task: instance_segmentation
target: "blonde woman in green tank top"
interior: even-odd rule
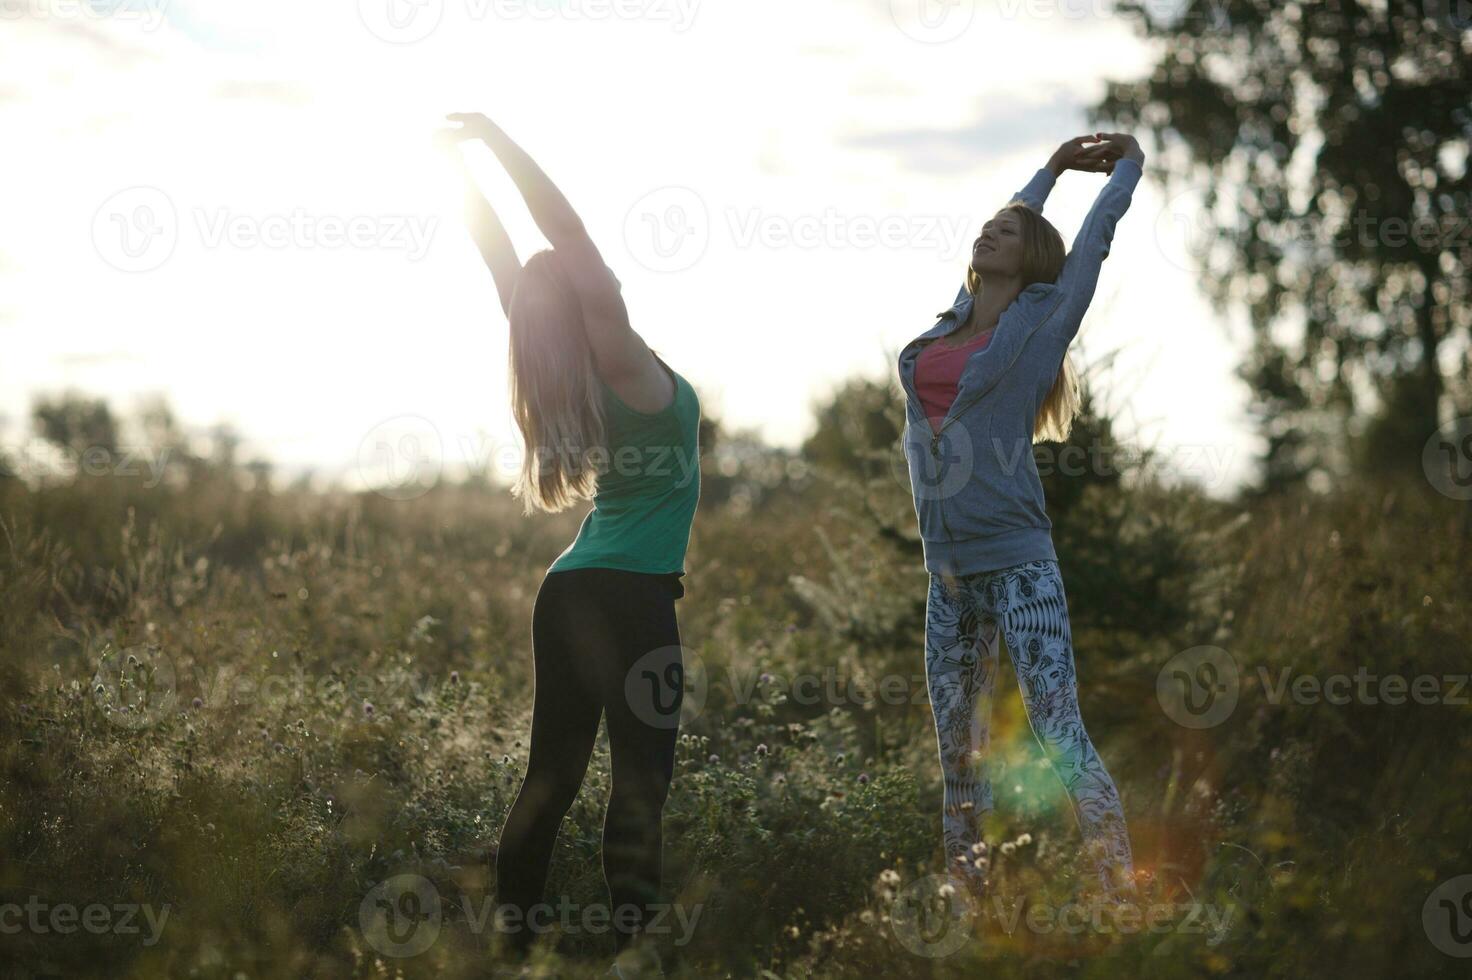
[[[683,683],[683,664],[675,607],[699,491],[699,402],[690,384],[650,350],[632,327],[619,285],[566,198],[528,155],[484,115],[450,115],[457,127],[442,135],[450,148],[465,140],[481,140],[506,168],[551,247],[520,263],[503,226],[466,174],[466,209],[472,235],[495,281],[509,323],[511,401],[527,453],[513,490],[527,511],[561,511],[585,499],[593,503],[574,541],[550,566],[537,595],[532,630],[535,684],[528,769],[503,827],[496,858],[498,954],[518,961],[555,920],[545,899],[548,869],[560,822],[579,791],[600,723],[606,717],[613,764],[612,787],[604,829],[603,862],[618,955],[609,973],[616,976],[660,975],[657,953],[643,932],[668,909],[661,899],[661,814],[672,776]]]

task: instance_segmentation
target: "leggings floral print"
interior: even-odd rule
[[[1080,715],[1065,592],[1056,560],[1035,560],[997,571],[961,576],[931,575],[926,617],[926,670],[944,780],[943,832],[948,864],[975,891],[985,888],[985,848],[981,838],[981,818],[995,807],[987,770],[991,700],[999,662],[999,638],[1005,638],[1030,725],[1066,789],[1105,894],[1115,896],[1133,889],[1132,855],[1119,794],[1085,730]]]

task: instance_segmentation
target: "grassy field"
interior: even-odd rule
[[[800,457],[729,439],[710,452],[680,613],[685,646],[704,677],[702,703],[685,723],[666,821],[666,885],[675,907],[659,944],[670,976],[1464,977],[1472,935],[1472,868],[1472,711],[1468,707],[1472,599],[1468,507],[1434,491],[1419,472],[1341,483],[1328,492],[1228,503],[1156,482],[1140,462],[1047,481],[1073,623],[1084,717],[1122,792],[1139,866],[1150,873],[1139,919],[1097,917],[1082,903],[1077,829],[1060,785],[1031,737],[1005,657],[993,729],[998,809],[990,821],[995,897],[974,916],[948,919],[922,900],[940,865],[940,778],[922,676],[923,574],[907,491],[891,460],[833,449],[842,432]],[[119,474],[0,484],[0,973],[6,976],[485,977],[499,945],[486,917],[496,836],[524,769],[530,702],[529,611],[543,570],[571,537],[579,514],[527,520],[502,488],[444,484],[414,499],[266,487],[232,466],[193,459],[159,485]],[[602,736],[583,792],[562,829],[548,897],[574,910],[537,954],[548,975],[595,976],[607,969],[613,940],[580,912],[604,902],[598,844],[610,769]],[[1218,684],[1207,705],[1174,685],[1181,676]]]

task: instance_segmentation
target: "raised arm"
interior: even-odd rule
[[[535,223],[552,246],[577,293],[590,345],[601,373],[611,384],[615,377],[646,374],[654,363],[648,348],[631,327],[621,289],[568,200],[534,160],[497,125],[481,114],[454,114],[447,118],[463,127],[455,133],[462,139],[478,139],[486,144],[502,164],[520,192]]]
[[[1130,206],[1133,190],[1142,176],[1143,153],[1135,139],[1125,134],[1100,134],[1107,137],[1111,149],[1105,153],[1112,176],[1100,192],[1076,236],[1056,285],[1059,293],[1059,300],[1046,325],[1047,331],[1066,346],[1075,336],[1094,294],[1103,262],[1109,254],[1116,224]]]
[[[1100,134],[1075,137],[1065,142],[1056,149],[1045,165],[1036,171],[1026,185],[1012,196],[1012,200],[1021,202],[1041,214],[1047,198],[1059,177],[1067,170],[1110,173],[1114,164],[1107,142],[1100,140]],[[965,278],[953,303],[952,308],[968,295]]]
[[[494,210],[475,184],[457,150],[451,147],[462,176],[464,189],[464,208],[468,229],[494,280],[503,310],[509,316],[516,283],[522,268],[509,236]]]

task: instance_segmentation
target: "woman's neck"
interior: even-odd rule
[[[984,332],[996,326],[1002,314],[1016,299],[1023,289],[1021,281],[1013,279],[1002,282],[991,280],[983,281],[974,297],[968,321],[952,335],[951,340],[968,338]]]

